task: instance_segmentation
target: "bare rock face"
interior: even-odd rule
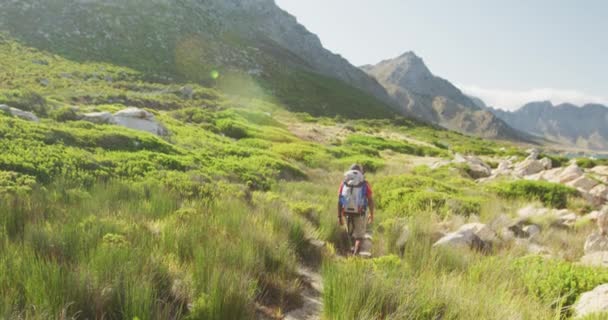
[[[604,284],[597,287],[590,291],[583,293],[573,307],[576,318],[580,318],[592,315],[598,313],[602,313],[608,311],[608,284]]]
[[[27,121],[38,122],[39,122],[39,120],[37,116],[30,112],[25,111],[5,105],[0,105],[0,111],[2,111],[7,113],[14,117],[16,117]]]
[[[522,177],[533,175],[545,170],[545,166],[541,161],[533,159],[528,159],[518,164],[515,169],[515,174]]]
[[[607,186],[603,184],[599,184],[592,189],[590,191],[591,194],[596,197],[606,200],[608,200],[608,188]]]
[[[154,115],[147,111],[139,108],[130,107],[114,114],[113,119],[113,123],[122,126],[136,130],[145,131],[160,136],[164,136],[168,134],[167,129],[163,125],[156,121]]]
[[[587,239],[584,245],[584,250],[585,254],[588,254],[593,252],[604,251],[608,251],[608,237],[607,237],[603,235],[599,232],[593,232]]]
[[[599,182],[595,180],[583,175],[567,183],[568,186],[587,192],[591,191],[591,190],[599,184]]]
[[[560,183],[565,184],[581,177],[584,173],[582,169],[577,165],[576,164],[572,164],[566,168],[561,172],[557,178],[557,181],[553,181]]]

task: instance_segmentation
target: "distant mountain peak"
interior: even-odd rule
[[[564,103],[556,105],[549,101],[529,102],[516,111],[508,111],[492,109],[491,111],[510,125],[515,128],[531,134],[541,136],[561,144],[596,150],[608,150],[608,107],[600,104],[587,104],[581,107],[570,103]]]
[[[484,108],[478,105],[470,98],[464,95],[462,91],[448,81],[434,75],[426,65],[421,57],[417,56],[412,50],[392,59],[384,60],[377,64],[361,67],[364,71],[376,78],[387,90],[405,111],[420,119],[443,126],[449,129],[490,138],[525,139],[523,134],[511,128]]]

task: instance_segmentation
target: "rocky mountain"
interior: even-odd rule
[[[495,114],[514,128],[536,135],[541,136],[559,143],[582,148],[596,150],[608,150],[608,107],[597,104],[588,104],[581,107],[570,104],[562,104],[554,106],[550,101],[529,103],[517,110],[512,112],[496,109],[489,109]]]
[[[402,111],[422,120],[437,124],[446,128],[464,133],[477,135],[485,138],[526,139],[526,135],[512,128],[493,114],[478,105],[448,81],[432,74],[421,58],[412,52],[408,52],[396,58],[383,61],[375,65],[368,65],[361,68],[380,82],[401,107]]]
[[[296,18],[279,8],[272,0],[49,0],[0,1],[0,29],[26,44],[74,59],[104,61],[130,67],[153,74],[162,74],[169,80],[177,79],[212,83],[219,73],[224,80],[229,75],[253,81],[294,109],[316,113],[336,114],[349,112],[359,116],[387,115],[395,112],[390,107],[395,104],[382,86],[364,72],[353,66],[345,59],[325,49],[318,38],[297,22]],[[293,99],[294,92],[301,94],[308,99]],[[241,81],[232,86],[242,87]],[[348,110],[353,105],[359,109]]]

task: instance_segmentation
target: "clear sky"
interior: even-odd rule
[[[514,109],[529,101],[550,100],[555,103],[570,102],[577,104],[592,102],[608,103],[608,0],[512,0],[508,1],[490,0],[275,0],[279,6],[297,17],[298,21],[320,37],[325,47],[343,56],[355,65],[372,64],[410,50],[421,56],[434,74],[449,80],[466,92],[480,97],[490,105],[507,109]]]

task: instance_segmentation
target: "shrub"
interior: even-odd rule
[[[71,107],[64,106],[53,110],[51,111],[49,116],[53,119],[59,122],[75,121],[80,119],[78,118],[80,118],[75,108]]]
[[[584,292],[591,290],[597,286],[608,282],[608,271],[600,268],[596,268],[573,264],[568,262],[556,260],[551,260],[540,257],[525,257],[517,260],[513,263],[513,267],[518,273],[528,291],[554,307],[561,307],[566,310],[573,305],[577,298]]]
[[[490,189],[496,192],[499,196],[510,199],[518,199],[537,200],[548,206],[556,208],[566,208],[568,201],[568,197],[577,195],[578,193],[575,189],[559,184],[541,181],[536,181],[520,180],[518,181],[514,181],[497,183],[491,186]]]
[[[235,139],[241,139],[249,137],[247,129],[244,125],[233,120],[227,119],[221,119],[216,121],[216,125],[219,131],[226,136]]]
[[[608,159],[596,159],[584,158],[580,158],[576,160],[577,165],[582,168],[589,169],[593,168],[599,165],[608,165]]]

